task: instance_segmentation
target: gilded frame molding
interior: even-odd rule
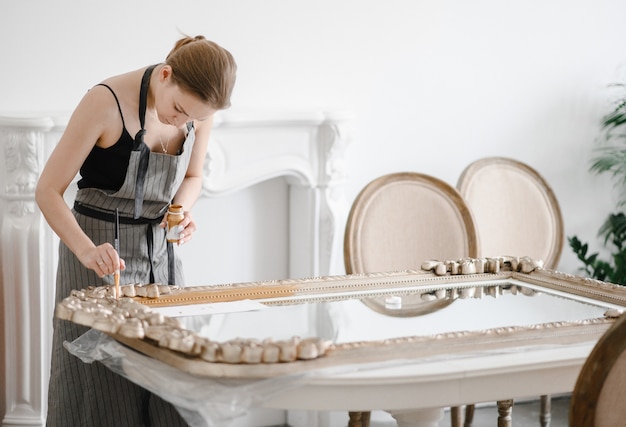
[[[129,347],[193,375],[215,378],[266,378],[358,363],[376,363],[394,360],[442,356],[453,357],[472,352],[541,345],[574,345],[598,339],[626,309],[626,288],[621,286],[538,267],[529,272],[504,269],[496,273],[456,274],[438,275],[431,271],[417,270],[303,278],[180,288],[156,297],[114,298],[112,287],[92,288],[74,293],[57,305],[57,316],[107,333]],[[426,300],[445,299],[481,298],[509,293],[531,294],[535,292],[546,292],[606,307],[605,315],[599,318],[497,328],[478,331],[458,331],[439,334],[337,344],[310,340],[306,343],[315,351],[304,356],[267,363],[258,359],[226,361],[218,357],[224,346],[233,343],[219,343],[208,358],[203,356],[205,341],[194,341],[194,332],[177,331],[177,347],[172,347],[167,341],[124,333],[122,327],[143,322],[150,318],[158,318],[158,324],[182,328],[171,319],[154,313],[154,308],[234,301],[249,299],[268,305],[297,304],[363,298],[415,295],[417,291]],[[76,301],[80,300],[112,305],[117,318],[96,315]],[[243,352],[251,344],[237,343]],[[303,344],[294,340],[291,345],[296,347]],[[189,336],[189,345],[182,343]],[[123,303],[134,308],[122,308]],[[296,353],[303,349],[292,348]],[[253,343],[262,347],[265,343]]]

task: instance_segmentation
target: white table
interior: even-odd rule
[[[501,354],[479,354],[462,359],[411,363],[363,371],[307,378],[299,386],[274,396],[262,404],[266,408],[313,410],[385,410],[391,413],[400,426],[437,426],[444,414],[441,408],[479,402],[492,402],[506,398],[517,399],[572,391],[579,372],[594,343],[580,345]]]

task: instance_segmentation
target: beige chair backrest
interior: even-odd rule
[[[481,251],[480,256],[492,257],[499,256],[527,256],[543,260],[545,268],[556,269],[561,255],[564,237],[563,224],[560,208],[552,189],[538,172],[526,164],[509,158],[499,157],[490,157],[478,160],[470,164],[462,173],[457,184],[457,188],[472,211],[478,232]]]
[[[600,339],[588,357],[578,377],[570,402],[569,423],[570,427],[612,427],[626,425],[626,406],[624,402],[626,394],[626,316],[622,315]]]
[[[415,269],[419,269],[423,261],[430,259],[445,260],[454,260],[464,257],[476,257],[478,253],[475,225],[471,213],[457,190],[448,184],[436,178],[422,174],[410,172],[388,174],[375,179],[364,187],[353,203],[347,222],[344,243],[344,259],[347,273],[361,273]]]

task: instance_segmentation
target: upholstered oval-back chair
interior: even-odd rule
[[[447,183],[431,176],[413,172],[391,173],[375,179],[365,186],[355,200],[348,217],[344,242],[344,258],[347,274],[412,269],[419,269],[423,261],[431,259],[444,260],[477,256],[478,250],[474,221],[468,208],[458,191]]]
[[[476,224],[480,242],[481,256],[499,256],[503,255],[526,256],[543,260],[545,268],[556,269],[561,255],[564,239],[563,222],[560,208],[552,189],[541,175],[531,167],[519,161],[503,157],[488,157],[472,162],[462,173],[457,184],[457,188],[471,210]]]
[[[534,169],[528,165],[514,159],[503,157],[487,157],[475,161],[466,167],[458,180],[457,188],[470,208],[474,217],[480,242],[481,256],[492,257],[507,255],[518,256],[526,256],[543,260],[544,268],[553,269],[557,267],[562,251],[564,236],[562,215],[558,202],[551,188],[543,177]],[[544,394],[541,398],[540,424],[547,427],[550,422],[550,397]],[[466,426],[471,425],[474,407],[469,405],[466,411]]]
[[[455,260],[464,257],[476,257],[478,253],[475,225],[470,211],[457,190],[443,181],[428,175],[412,172],[401,172],[378,177],[365,186],[354,201],[349,214],[344,239],[344,257],[347,274],[419,269],[426,259]],[[420,301],[418,306],[410,308],[410,315],[425,314],[441,308],[450,302],[434,302]],[[366,427],[369,423],[369,412],[350,412],[350,426]],[[459,408],[452,408],[453,425],[459,425]],[[376,299],[365,303],[377,311]]]
[[[624,396],[626,396],[626,315],[622,315],[597,342],[580,371],[570,402],[569,421],[569,427],[610,427],[621,426],[626,423],[626,405],[624,405]]]

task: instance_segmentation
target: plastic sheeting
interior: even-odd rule
[[[74,341],[64,343],[65,348],[72,354],[86,363],[100,362],[114,372],[141,386],[173,404],[191,427],[219,426],[229,426],[235,418],[246,414],[252,408],[257,407],[276,393],[297,385],[297,380],[307,374],[290,375],[260,380],[238,380],[202,378],[193,376],[157,360],[130,349],[103,333],[92,329]]]

